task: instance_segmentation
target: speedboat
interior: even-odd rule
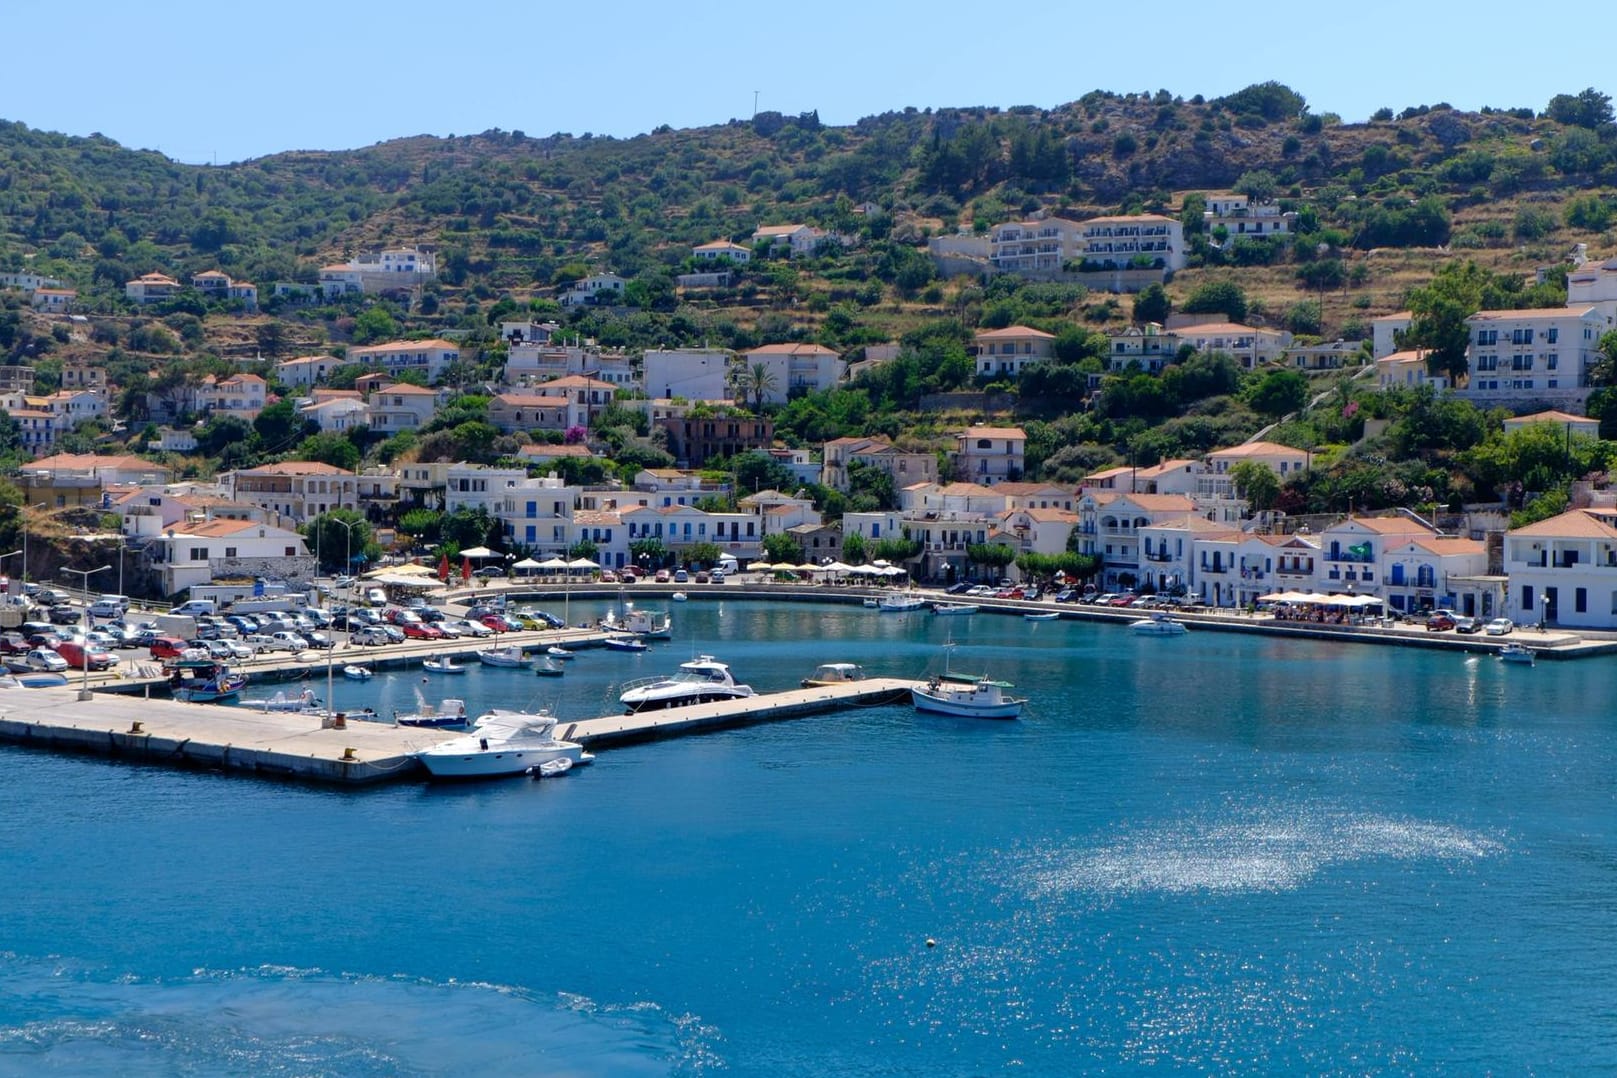
[[[903,592],[895,591],[882,596],[878,603],[878,609],[883,612],[906,612],[924,609],[927,604],[925,599],[920,595],[909,592]]]
[[[1499,661],[1532,665],[1536,659],[1533,649],[1517,642],[1512,642],[1502,647],[1497,654]]]
[[[361,681],[370,680],[373,676],[374,672],[368,667],[356,664],[348,664],[343,667],[343,674],[346,679]]]
[[[521,645],[508,645],[504,647],[481,650],[476,653],[478,660],[483,664],[488,666],[514,668],[526,665],[527,661]]]
[[[394,712],[394,721],[397,725],[415,727],[453,727],[466,726],[468,719],[464,701],[456,698],[446,698],[435,708],[429,705],[418,689],[416,693],[417,711],[410,713]]]
[[[532,667],[535,674],[542,677],[559,677],[564,674],[566,669],[563,665],[547,658],[535,662]]]
[[[441,674],[464,674],[466,668],[454,662],[452,658],[447,656],[437,659],[428,659],[423,661],[423,668],[429,672]]]
[[[602,646],[612,650],[623,651],[647,651],[647,644],[640,637],[628,635],[619,636],[608,636],[602,640]]]
[[[880,607],[880,601],[877,597],[871,596],[862,599],[862,605],[867,608],[875,609]]]
[[[551,645],[546,650],[546,655],[552,659],[565,662],[573,660],[576,656],[574,652],[559,645]]]
[[[1061,616],[1059,611],[1041,611],[1024,613],[1023,618],[1027,621],[1049,621],[1058,620]]]
[[[312,689],[304,689],[301,693],[290,695],[281,690],[271,698],[254,702],[249,706],[266,712],[303,713],[316,711],[319,707],[319,702]]]
[[[979,612],[980,607],[976,605],[938,602],[933,604],[933,611],[934,615],[948,616],[953,615],[973,615]]]
[[[682,591],[677,591],[671,594],[671,601],[680,602],[684,602],[688,600],[688,595]]]
[[[851,663],[829,663],[819,665],[810,676],[801,680],[800,685],[805,688],[839,685],[864,680],[866,675],[861,666]]]
[[[1151,617],[1130,623],[1129,629],[1137,635],[1172,636],[1185,634],[1188,630],[1184,624],[1159,611],[1151,613]]]
[[[727,665],[707,654],[680,665],[678,672],[671,676],[640,679],[626,684],[619,700],[631,714],[643,711],[685,706],[702,703],[743,698],[755,695],[753,688],[735,682]]]
[[[524,774],[557,759],[567,759],[571,767],[594,760],[579,744],[557,739],[554,732],[557,719],[551,714],[496,710],[478,716],[470,733],[417,752],[416,756],[435,778],[474,778]]]
[[[1005,692],[1013,687],[1010,683],[991,679],[985,676],[956,674],[950,671],[947,658],[954,645],[945,644],[946,659],[944,671],[929,678],[925,684],[911,687],[912,701],[917,710],[962,717],[1006,719],[1018,717],[1027,699],[1010,696]]]

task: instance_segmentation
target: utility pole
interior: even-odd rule
[[[754,100],[753,117],[756,117],[758,110],[758,103],[760,91],[756,90],[754,92]]]

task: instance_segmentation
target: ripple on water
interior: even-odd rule
[[[1088,893],[1106,896],[1153,893],[1285,891],[1295,889],[1333,866],[1376,859],[1470,861],[1496,856],[1505,848],[1500,840],[1452,825],[1316,807],[1292,808],[1255,813],[1246,819],[1192,820],[1134,830],[1104,845],[1064,849],[1035,856],[1026,873],[1035,896]]]
[[[37,961],[0,956],[8,971],[8,994],[0,1000],[0,1074],[62,1073],[127,1075],[240,1073],[258,1076],[490,1074],[567,1075],[705,1074],[721,1067],[718,1032],[691,1015],[672,1015],[653,1002],[607,1005],[573,993],[539,994],[518,986],[464,982],[438,983],[404,977],[383,978],[276,967],[236,970],[196,970],[189,978],[154,980],[124,974],[113,976],[63,961]]]

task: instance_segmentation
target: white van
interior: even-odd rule
[[[190,600],[170,610],[169,614],[194,616],[205,615],[211,615],[217,613],[217,604],[212,600]]]
[[[99,618],[121,618],[126,612],[128,605],[128,599],[122,595],[102,594],[97,599],[88,609],[91,616]]]

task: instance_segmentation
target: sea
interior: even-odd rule
[[[392,712],[453,695],[478,707],[553,707],[563,720],[615,713],[618,685],[711,653],[761,692],[792,687],[819,662],[855,661],[874,674],[918,677],[945,664],[1011,681],[1029,701],[1019,721],[959,720],[881,705],[599,752],[593,765],[553,779],[335,789],[0,746],[0,1075],[1062,1075],[1078,1073],[1544,1074],[1617,1072],[1617,664],[1607,658],[1514,667],[1483,655],[1195,630],[1179,638],[1136,637],[1114,625],[887,613],[842,605],[695,600],[673,606],[675,637],[641,654],[583,652],[560,680],[483,667],[455,679],[404,670],[329,686],[336,706]],[[606,608],[571,602],[573,622]]]

